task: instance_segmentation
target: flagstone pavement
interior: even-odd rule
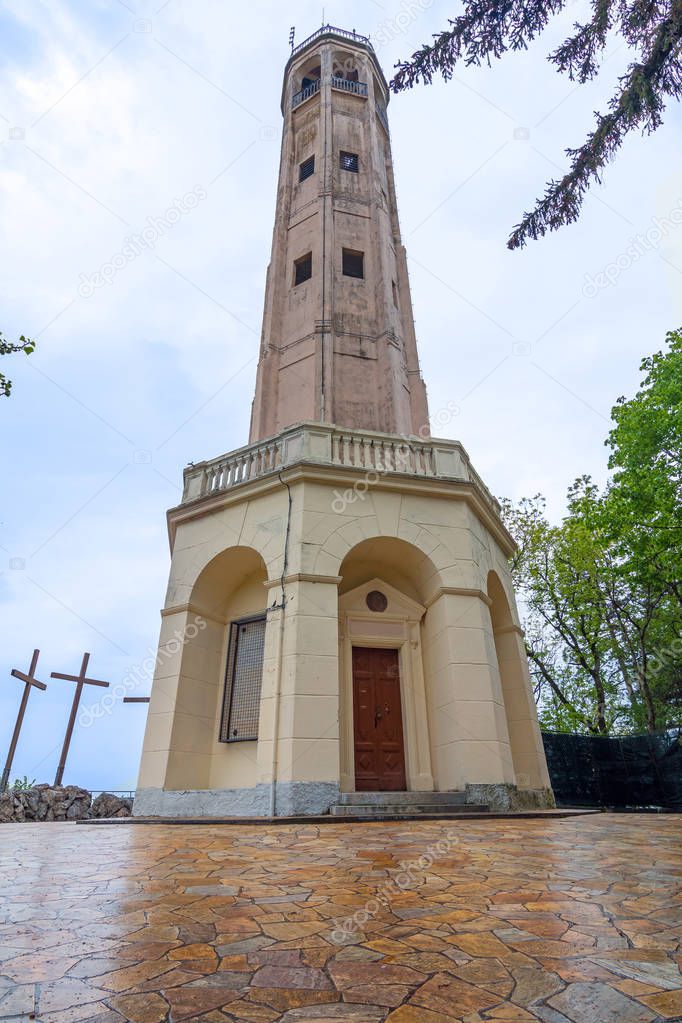
[[[36,1019],[45,1023],[160,1023],[193,1019],[213,1023],[317,1023],[426,1023],[498,1021],[508,1023],[649,1023],[682,1019],[682,869],[681,816],[607,815],[561,819],[218,826],[29,824],[0,826],[0,1021]]]

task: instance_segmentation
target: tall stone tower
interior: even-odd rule
[[[250,437],[252,443],[303,420],[327,422],[347,428],[363,428],[407,436],[428,433],[426,393],[419,369],[405,253],[400,238],[387,119],[388,88],[371,46],[361,36],[324,30],[295,50],[285,70],[282,104],[284,123],[274,235],[266,288],[262,341]]]
[[[294,49],[285,67],[282,100],[284,124],[271,260],[267,276],[262,335],[249,445],[185,469],[182,503],[168,512],[172,559],[135,806],[136,815],[276,815],[458,809],[467,804],[506,807],[553,804],[508,565],[514,543],[501,522],[498,507],[458,441],[431,439],[425,388],[420,374],[405,253],[400,237],[387,115],[388,89],[369,39],[326,25]]]

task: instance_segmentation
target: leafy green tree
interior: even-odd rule
[[[603,734],[660,730],[680,723],[682,704],[678,671],[682,660],[682,617],[665,578],[640,577],[621,553],[621,545],[612,542],[614,506],[609,488],[601,496],[588,476],[577,480],[568,493],[568,513],[560,525],[554,526],[546,520],[543,498],[524,499],[516,505],[504,501],[503,515],[519,546],[511,567],[524,612],[527,651],[543,726],[554,730]]]
[[[526,648],[535,685],[542,726],[558,730],[608,734],[622,717],[616,673],[608,654],[608,642],[603,603],[600,599],[595,581],[597,555],[590,531],[578,516],[569,517],[559,526],[552,526],[546,518],[544,498],[538,495],[532,499],[524,499],[517,505],[503,501],[503,514],[507,525],[519,544],[512,567],[515,583],[525,612]]]
[[[21,352],[29,356],[35,349],[35,342],[21,335],[18,343],[8,342],[0,331],[0,355],[6,355]],[[0,371],[0,395],[9,397],[11,392],[12,382]]]
[[[619,2],[597,0],[592,5],[590,18],[583,24],[574,24],[574,31],[547,59],[571,80],[583,84],[598,76],[608,40],[619,35],[635,54],[610,100],[608,113],[596,113],[596,125],[578,149],[567,149],[571,167],[560,180],[552,180],[532,211],[525,214],[508,239],[508,248],[515,249],[578,218],[586,191],[594,179],[599,182],[604,166],[611,160],[628,134],[636,129],[648,134],[660,127],[667,99],[679,99],[682,94],[682,3],[678,0]],[[511,51],[524,49],[545,30],[550,20],[568,7],[569,0],[464,0],[464,13],[448,23],[451,27],[434,37],[434,43],[421,47],[408,61],[400,63],[390,86],[396,93],[421,82],[429,84],[438,72],[448,81],[459,64],[478,66]]]
[[[644,377],[636,395],[628,400],[621,397],[611,412],[614,425],[607,440],[612,477],[602,494],[588,476],[577,479],[568,491],[567,514],[558,526],[547,522],[543,497],[503,503],[504,519],[519,545],[511,567],[524,610],[527,650],[543,725],[552,729],[596,733],[653,731],[682,726],[682,331],[668,333],[666,349],[642,360]]]
[[[614,470],[612,492],[615,508],[613,537],[621,540],[622,555],[641,577],[664,578],[678,604],[682,608],[682,332],[674,331],[667,335],[668,348],[644,359],[640,368],[645,375],[638,392],[632,399],[620,398],[611,413],[615,424],[606,442],[611,450],[609,467]]]

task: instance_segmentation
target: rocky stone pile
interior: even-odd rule
[[[93,800],[90,792],[77,786],[52,786],[48,784],[40,784],[28,789],[11,789],[0,795],[0,823],[47,821],[63,821],[80,819],[130,816],[132,811],[132,799],[119,797],[110,793],[102,793]]]

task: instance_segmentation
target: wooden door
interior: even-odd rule
[[[398,650],[353,647],[353,693],[355,781],[356,791],[404,791],[406,783],[398,654]]]

